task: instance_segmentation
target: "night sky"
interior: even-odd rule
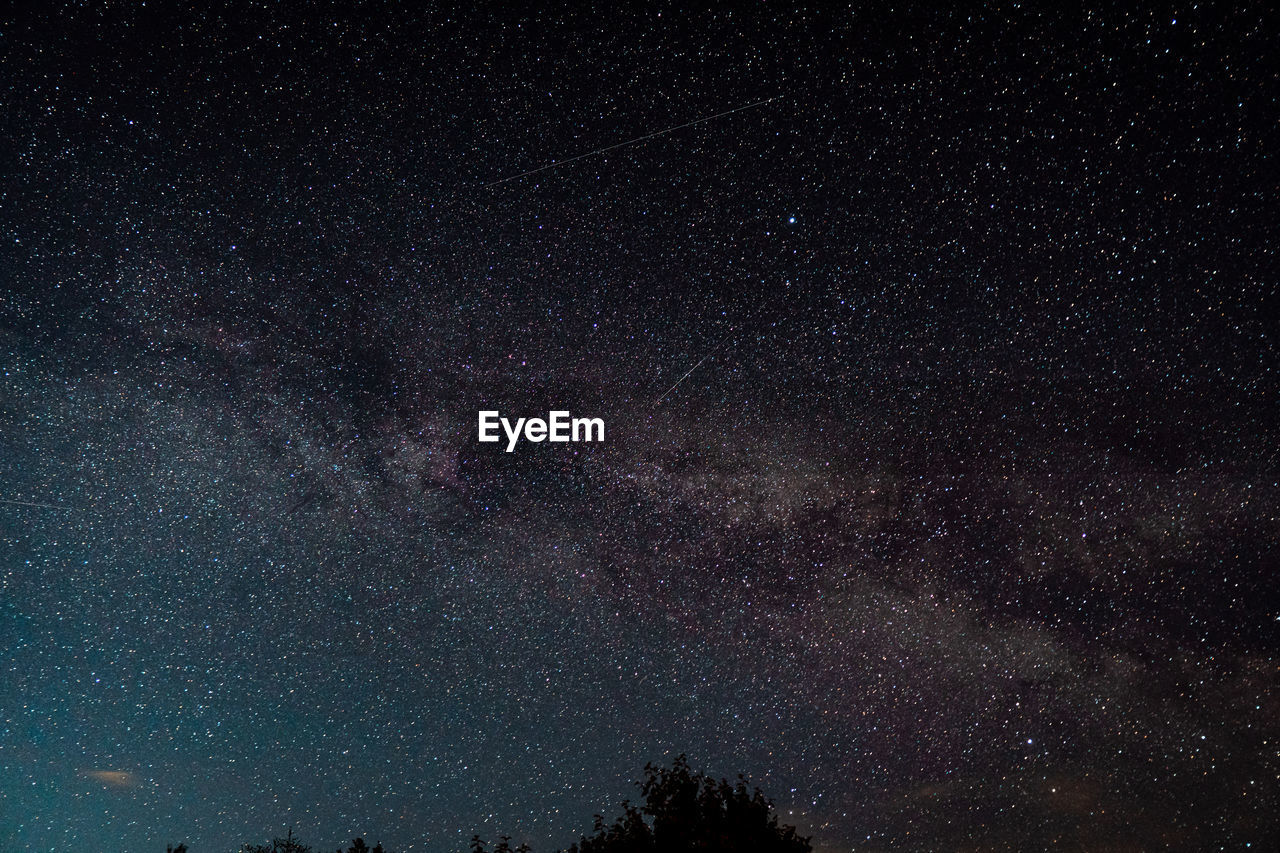
[[[1100,5],[1078,13],[999,3],[971,13],[759,4],[748,10],[430,10],[362,3],[187,9],[161,3],[25,3],[0,20],[0,851],[227,851],[286,831],[330,848],[358,834],[407,852],[444,853],[505,833],[544,852],[570,843],[634,790],[645,765],[687,753],[694,768],[758,783],[819,850],[1280,849],[1280,418],[1277,20],[1256,9],[1194,6],[1147,16]],[[526,418],[558,409],[605,420],[604,443],[480,444],[479,410]]]

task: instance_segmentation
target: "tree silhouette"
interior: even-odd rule
[[[286,838],[274,838],[270,845],[250,845],[246,844],[242,846],[240,853],[312,853],[311,848],[295,840],[293,836],[292,828],[289,828]]]
[[[735,784],[692,771],[685,755],[679,756],[669,768],[646,764],[644,781],[638,783],[643,802],[638,806],[624,800],[621,815],[608,825],[602,816],[596,814],[592,834],[571,845],[565,853],[812,853],[808,838],[798,835],[794,826],[780,825],[772,805],[759,788],[750,788],[742,775]],[[238,853],[312,853],[312,848],[296,841],[291,828],[285,838],[276,838],[268,845],[244,845]],[[527,845],[512,846],[510,837],[501,837],[491,852],[479,836],[474,836],[469,853],[530,853]],[[340,849],[335,853],[387,853],[380,843],[371,848],[359,837],[345,851]],[[170,847],[168,853],[187,853],[186,844]]]
[[[750,789],[741,775],[736,784],[693,772],[683,754],[668,768],[647,764],[645,780],[639,784],[644,803],[638,807],[624,800],[622,814],[609,826],[597,815],[592,833],[567,849],[569,853],[810,853],[809,839],[798,835],[794,826],[779,825],[771,803],[758,788]],[[524,845],[511,849],[508,838],[502,838],[491,853],[520,853],[529,849]],[[477,835],[471,843],[471,853],[490,853]]]
[[[362,838],[355,838],[345,853],[387,853],[379,842],[372,849],[366,845]],[[336,853],[344,853],[340,848]]]
[[[510,844],[510,837],[502,836],[492,852],[493,853],[529,853],[530,849],[527,844],[521,844],[513,848]],[[474,835],[472,839],[470,848],[473,853],[489,853],[486,849],[484,843],[478,835]]]
[[[238,853],[312,853],[312,848],[295,840],[290,827],[286,838],[274,838],[270,845],[243,845]],[[340,848],[335,853],[391,853],[384,849],[380,843],[371,848],[365,842],[362,838],[355,838],[345,851]],[[170,853],[184,853],[186,846],[182,846]]]

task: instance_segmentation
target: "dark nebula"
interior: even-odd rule
[[[293,828],[329,848],[357,834],[403,851],[463,851],[473,833],[562,848],[627,795],[644,765],[687,753],[693,767],[758,783],[819,850],[1280,850],[1280,566],[1276,19],[1260,9],[1195,6],[1161,14],[998,5],[970,12],[784,6],[582,11],[325,4],[23,3],[0,15],[0,774],[0,850],[227,851]],[[481,408],[523,418],[561,409],[606,421],[604,443],[482,445],[475,432]],[[607,151],[607,146],[777,96],[777,100]]]

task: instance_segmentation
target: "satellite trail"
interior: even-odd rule
[[[594,155],[633,144],[742,111],[759,107],[777,100],[783,96],[776,96],[771,98],[755,102],[654,132],[567,158],[549,163],[527,171],[484,184],[484,188],[514,180]]]
[[[0,503],[40,508],[59,510],[67,509],[70,507],[14,499],[0,498]]]

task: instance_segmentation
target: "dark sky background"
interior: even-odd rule
[[[0,19],[0,851],[156,851],[183,839],[203,853],[285,832],[331,847],[357,833],[406,851],[461,851],[473,833],[563,847],[633,791],[644,764],[687,752],[694,767],[759,783],[820,850],[1092,849],[1277,849],[1280,839],[1278,332],[1276,20],[1255,9],[1198,6],[1150,16],[1102,6],[1071,13],[1001,3],[970,13],[762,4],[740,11],[420,11],[364,3],[195,11],[161,3],[24,4]],[[512,455],[475,439],[479,408],[525,417],[560,408],[606,420],[605,444],[522,444]],[[486,183],[776,95],[776,101],[497,185]]]

